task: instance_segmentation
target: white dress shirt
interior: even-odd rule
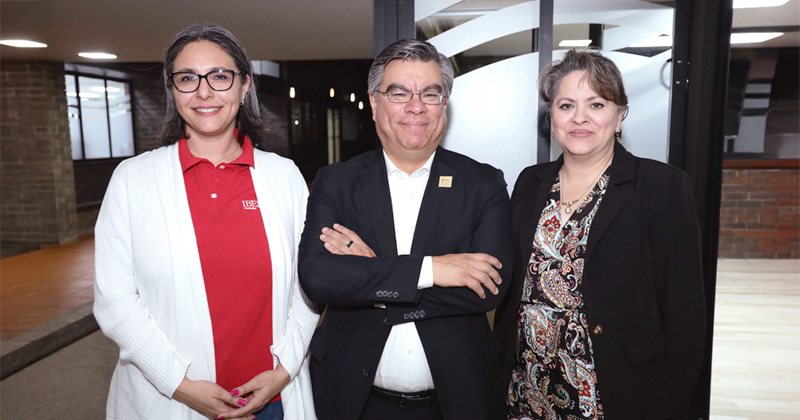
[[[417,392],[434,388],[433,380],[424,350],[414,322],[409,322],[393,326],[384,348],[375,376],[374,385],[384,389],[401,392]],[[429,177],[435,152],[420,169],[409,175],[397,168],[384,151],[383,153],[387,169],[398,255],[406,255],[410,253],[415,229],[423,197]],[[431,255],[424,257],[418,282],[418,289],[433,287],[433,272]]]

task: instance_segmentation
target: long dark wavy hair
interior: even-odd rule
[[[254,146],[258,145],[269,130],[268,125],[262,120],[255,85],[255,80],[249,55],[239,40],[230,32],[221,26],[210,23],[199,23],[188,26],[175,35],[165,48],[162,77],[163,86],[166,100],[165,115],[162,127],[157,140],[161,145],[170,145],[187,136],[185,123],[177,110],[172,90],[172,83],[169,76],[173,71],[174,61],[185,46],[193,42],[202,41],[212,42],[228,53],[233,60],[238,71],[249,77],[251,82],[248,90],[245,95],[244,104],[239,108],[236,119],[236,126],[238,130],[237,140],[241,143],[246,135],[250,138]]]

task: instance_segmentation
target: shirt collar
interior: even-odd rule
[[[399,174],[404,174],[406,173],[398,169],[388,156],[385,150],[382,151],[386,165],[387,171],[387,175],[391,177],[393,173],[397,172]],[[432,163],[436,153],[436,151],[434,151],[424,165],[419,169],[414,172],[411,176],[412,176],[423,171],[430,172],[432,165]]]
[[[194,166],[202,162],[212,163],[206,159],[194,156],[189,149],[185,138],[182,138],[179,142],[179,158],[182,171],[185,172]],[[244,165],[254,167],[254,153],[252,144],[249,138],[246,135],[241,146],[243,151],[243,153],[238,158],[228,164]]]

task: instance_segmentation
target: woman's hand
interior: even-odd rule
[[[247,402],[243,399],[237,398],[233,396],[223,388],[212,382],[201,380],[194,381],[185,377],[173,395],[173,398],[206,415],[215,418],[224,413],[229,412],[233,408],[238,407]],[[249,419],[254,419],[252,415]]]
[[[331,253],[339,255],[354,255],[368,257],[376,257],[376,255],[370,247],[354,232],[339,224],[334,224],[332,229],[326,227],[322,229],[322,234],[319,239],[324,243],[325,248]]]
[[[290,376],[283,366],[278,364],[276,369],[263,372],[259,374],[245,384],[232,390],[229,395],[235,398],[242,398],[246,403],[243,407],[223,413],[217,418],[226,419],[233,419],[248,416],[262,408],[280,392],[290,381]]]

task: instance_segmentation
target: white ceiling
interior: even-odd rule
[[[48,44],[48,48],[28,49],[0,46],[0,56],[4,59],[39,59],[78,62],[90,60],[76,56],[78,52],[99,51],[116,54],[120,62],[160,62],[163,48],[172,35],[187,25],[198,21],[210,21],[226,27],[241,40],[255,60],[372,59],[373,45],[373,0],[72,0],[6,1],[0,1],[0,39],[27,39]],[[735,10],[733,27],[800,26],[800,0],[792,0],[780,7]],[[800,32],[790,32],[783,36],[757,45],[743,45],[739,47],[765,47],[800,46]],[[467,0],[458,7],[498,6],[495,2],[514,4],[522,0]],[[597,2],[619,3],[620,0],[591,0]]]
[[[46,43],[49,47],[40,49],[25,49],[1,46],[0,53],[1,58],[40,59],[67,61],[89,61],[77,56],[77,52],[100,51],[116,54],[121,62],[160,61],[163,48],[175,33],[191,23],[207,21],[222,25],[237,36],[255,60],[282,60],[371,58],[373,50],[373,0],[148,0],[41,0],[37,1],[0,1],[0,39],[26,39]]]
[[[734,9],[733,22],[733,28],[751,28],[796,26],[800,25],[800,0],[790,0],[785,5],[776,7],[740,9]],[[787,32],[783,35],[777,38],[757,44],[742,44],[734,45],[733,48],[751,48],[755,47],[762,48],[795,47],[800,46],[800,32],[795,31],[793,32]]]

